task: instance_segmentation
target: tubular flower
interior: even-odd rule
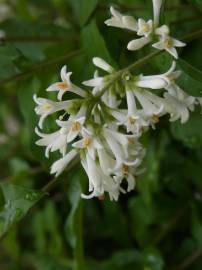
[[[112,7],[111,6],[110,11],[113,17],[105,21],[105,23],[107,26],[111,26],[120,28],[124,28],[129,30],[136,31],[137,29],[137,21],[131,16],[126,16],[122,15],[122,14]]]
[[[66,66],[64,66],[61,70],[61,77],[62,81],[61,82],[57,82],[53,84],[47,88],[47,91],[58,91],[58,100],[61,101],[63,96],[65,92],[69,91],[74,93],[83,97],[85,97],[86,93],[81,89],[73,84],[72,83],[70,79],[72,72],[66,72]]]
[[[127,46],[128,50],[134,51],[138,50],[142,48],[146,45],[152,42],[153,43],[153,47],[159,50],[166,50],[170,54],[176,59],[178,58],[178,54],[176,48],[177,47],[182,47],[186,46],[186,44],[170,36],[170,31],[168,26],[166,25],[159,26],[159,21],[160,13],[162,2],[162,0],[153,0],[153,20],[151,19],[146,22],[144,19],[140,18],[137,20],[129,16],[125,16],[117,11],[112,7],[110,8],[113,17],[105,22],[108,26],[112,26],[116,27],[123,28],[130,30],[135,31],[140,38],[134,39],[129,42]],[[131,28],[129,23],[123,23],[125,17],[131,18],[125,21],[133,22]],[[153,42],[156,41],[158,42]]]

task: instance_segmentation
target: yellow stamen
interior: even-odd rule
[[[173,44],[171,39],[167,38],[164,42],[164,47],[168,49],[174,46],[173,45]]]
[[[76,122],[73,123],[71,127],[71,130],[74,131],[79,131],[81,128],[81,124],[80,123],[76,121]]]
[[[90,137],[86,137],[83,142],[83,145],[86,147],[90,146],[92,143],[92,139]]]
[[[176,76],[174,74],[172,75],[173,74],[167,76],[167,77],[170,81],[174,81],[176,78]]]
[[[133,138],[128,138],[128,143],[131,145],[135,144],[135,139]]]
[[[130,116],[129,116],[128,120],[130,124],[135,124],[136,120],[136,119]]]
[[[49,103],[44,103],[42,106],[43,109],[48,110],[52,108],[52,105]]]
[[[123,164],[122,167],[122,172],[127,175],[129,172],[129,166],[128,166],[125,164]]]
[[[58,88],[62,89],[60,90],[64,90],[68,89],[69,86],[68,85],[66,82],[61,82],[57,84]]]
[[[149,32],[150,28],[149,25],[146,24],[142,27],[141,31],[144,32]]]
[[[153,115],[151,119],[154,124],[158,123],[159,121],[159,117],[157,115]]]

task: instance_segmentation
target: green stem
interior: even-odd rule
[[[187,34],[183,39],[184,41],[189,42],[193,41],[193,40],[198,38],[201,37],[202,37],[202,29],[200,29],[192,33]]]

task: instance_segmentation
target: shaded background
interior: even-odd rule
[[[135,0],[8,0],[0,0],[0,27],[7,35],[1,39],[0,52],[0,208],[0,270],[61,270],[65,269],[120,270],[202,269],[202,119],[199,109],[191,115],[190,121],[183,126],[179,123],[170,124],[167,118],[163,118],[157,129],[145,135],[143,141],[148,150],[144,164],[147,169],[145,173],[137,179],[137,189],[126,196],[122,195],[118,203],[110,202],[107,196],[103,202],[96,199],[90,201],[80,200],[80,193],[86,189],[88,180],[78,163],[60,176],[55,186],[46,186],[52,179],[48,172],[51,162],[57,158],[57,154],[51,156],[50,160],[44,159],[44,150],[33,144],[37,138],[34,131],[37,121],[34,111],[33,93],[36,93],[44,97],[54,98],[54,94],[45,92],[46,87],[58,79],[59,72],[64,63],[73,73],[73,80],[80,86],[82,81],[92,77],[94,70],[91,60],[93,56],[100,56],[118,68],[126,66],[150,52],[151,48],[145,48],[137,52],[127,52],[126,43],[133,38],[134,34],[130,32],[105,26],[103,21],[110,16],[109,9],[111,3],[123,12],[147,19],[151,18],[152,10],[151,1]],[[180,38],[199,30],[199,35],[180,53],[182,74],[179,83],[188,94],[201,95],[202,87],[202,40],[200,34],[202,23],[202,1],[198,0],[166,1],[162,18],[171,28],[173,36]],[[162,73],[170,66],[171,58],[167,54],[162,54],[134,73]],[[54,116],[50,116],[46,124],[46,132],[54,131]],[[51,192],[44,193],[41,189]]]

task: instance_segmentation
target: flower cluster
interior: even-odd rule
[[[177,59],[178,57],[177,51],[175,47],[184,47],[186,44],[178,40],[171,37],[169,27],[166,25],[159,26],[159,19],[162,0],[153,0],[153,5],[154,17],[152,21],[151,19],[146,22],[144,19],[140,18],[137,20],[131,16],[125,16],[120,13],[112,7],[110,10],[113,17],[105,21],[106,25],[115,27],[124,28],[132,31],[136,33],[139,38],[133,40],[128,43],[127,48],[132,51],[140,49],[146,45],[152,42],[152,47],[161,50],[165,50],[169,53],[175,58]]]
[[[42,133],[37,127],[36,132],[40,138],[36,143],[46,147],[45,154],[48,158],[50,152],[59,151],[62,157],[52,164],[51,172],[57,176],[64,171],[67,166],[76,156],[80,156],[81,163],[89,178],[89,194],[82,194],[82,198],[90,198],[94,197],[103,198],[104,194],[108,193],[111,200],[118,200],[120,193],[125,193],[134,189],[136,176],[142,172],[141,164],[146,152],[140,141],[141,135],[150,128],[154,128],[162,116],[168,114],[171,122],[179,119],[183,124],[188,120],[190,112],[200,100],[193,96],[189,96],[176,84],[176,80],[180,75],[180,71],[176,70],[175,60],[168,71],[162,74],[146,76],[142,74],[137,76],[133,75],[126,69],[117,71],[103,59],[96,57],[93,60],[94,65],[108,73],[104,76],[100,76],[97,70],[93,78],[82,83],[91,90],[85,90],[75,85],[71,80],[71,72],[67,72],[65,65],[61,71],[61,81],[54,83],[46,91],[58,91],[57,102],[47,99],[34,96],[37,106],[35,110],[40,117],[38,126],[42,130],[44,121],[51,113],[62,112],[56,122],[58,130],[49,134]],[[128,49],[138,49],[152,41],[156,34],[159,41],[151,46],[166,50],[177,58],[176,46],[184,46],[185,44],[170,37],[168,27],[164,25],[158,28],[161,1],[153,0],[154,8],[154,21],[145,22],[142,18],[137,21],[132,16],[124,16],[111,7],[112,18],[106,21],[106,24],[135,31],[141,38],[131,41],[128,45]],[[73,92],[76,98],[64,100],[64,95],[68,97],[68,92]]]

